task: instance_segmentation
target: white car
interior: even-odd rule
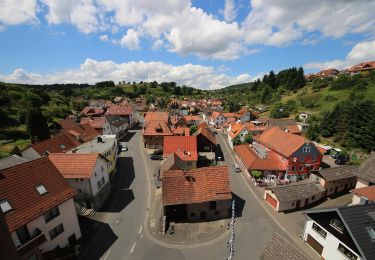
[[[233,164],[234,171],[237,172],[241,172],[241,171],[240,167],[236,164]]]
[[[125,145],[124,144],[121,148],[122,153],[123,152],[128,151],[128,147]]]

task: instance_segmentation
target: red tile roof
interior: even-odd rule
[[[118,115],[122,116],[127,115],[132,115],[133,113],[132,107],[130,106],[125,107],[112,105],[110,108],[109,107],[105,113],[106,116],[111,115]]]
[[[200,121],[200,118],[198,116],[192,115],[186,115],[188,116],[183,116],[184,121],[187,122],[196,121]]]
[[[75,195],[75,191],[68,184],[63,178],[55,166],[51,163],[47,157],[38,159],[5,169],[0,171],[0,199],[7,199],[13,209],[9,212],[4,214],[10,232],[11,232],[35,219],[51,209],[57,206],[71,198]],[[35,187],[41,183],[46,189],[48,193],[40,196]]]
[[[93,128],[102,130],[103,126],[105,125],[106,119],[105,117],[91,117],[93,118],[87,117],[83,117],[85,118],[81,118],[80,122],[81,124],[85,123],[89,123]]]
[[[277,127],[269,127],[262,133],[254,137],[253,139],[258,142],[270,148],[287,157],[288,157],[301,147],[304,143],[311,142],[305,138],[301,136],[286,132]]]
[[[55,154],[50,154],[48,158],[55,166],[59,171],[64,178],[90,178],[94,171],[97,159],[99,158],[99,154],[95,153],[91,154],[79,154],[71,153],[67,154],[61,153],[57,153]]]
[[[217,166],[213,167],[206,167],[188,170],[187,171],[177,170],[170,170],[162,173],[162,200],[163,206],[171,205],[186,204],[198,203],[221,200],[230,200],[232,197],[230,188],[228,168],[227,166]]]
[[[164,139],[163,152],[163,156],[167,157],[169,155],[175,153],[181,160],[188,161],[197,161],[198,159],[197,146],[197,141],[196,136],[166,136]]]
[[[234,146],[234,150],[240,158],[243,163],[247,169],[252,170],[276,170],[285,171],[287,168],[286,164],[282,164],[281,158],[278,154],[272,151],[268,151],[268,154],[267,158],[263,159],[257,155],[257,153],[248,145],[242,144],[244,145],[240,145]]]
[[[222,115],[223,117],[223,114],[219,112],[215,111],[214,111],[211,116],[211,117],[214,121],[218,116]]]
[[[29,146],[30,147],[36,151],[40,156],[44,156],[45,152],[52,153],[61,153],[66,152],[81,144],[79,142],[69,135],[67,134],[63,134],[43,141],[34,143]]]
[[[170,129],[167,124],[163,121],[152,121],[148,122],[144,130],[143,135],[147,135],[147,136],[151,135],[156,136],[169,136],[173,135],[172,131]]]
[[[356,72],[370,70],[374,70],[375,68],[375,61],[370,61],[366,62],[363,62],[355,65],[348,69],[348,72]]]
[[[97,130],[92,127],[89,123],[85,123],[79,124],[75,122],[72,120],[66,119],[64,119],[57,122],[57,123],[62,126],[63,129],[62,133],[68,133],[76,138],[80,138],[84,142],[90,141],[98,135],[100,134]]]
[[[165,121],[163,122],[168,123],[169,115],[169,113],[167,112],[147,112],[144,119],[145,123],[146,124],[152,121]]]
[[[362,197],[366,197],[367,199],[371,201],[375,201],[375,186],[367,186],[369,187],[364,187],[351,190],[351,192],[357,195]]]
[[[232,123],[231,125],[231,129],[228,133],[231,139],[237,138],[235,137],[239,135],[237,134],[239,134],[245,129],[245,125],[241,123]]]
[[[104,109],[99,107],[91,107],[87,106],[81,111],[81,115],[82,114],[86,116],[98,115],[102,115],[104,113]]]

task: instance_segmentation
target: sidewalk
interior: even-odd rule
[[[188,247],[201,246],[205,244],[213,243],[229,234],[227,227],[229,220],[220,220],[208,222],[190,223],[175,223],[173,230],[170,226],[165,234],[161,234],[161,217],[162,213],[161,196],[161,189],[155,189],[154,202],[152,206],[149,210],[148,220],[147,223],[150,236],[158,243],[164,246],[175,247]]]

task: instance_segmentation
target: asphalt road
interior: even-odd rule
[[[229,237],[224,238],[211,244],[199,247],[168,247],[162,246],[149,236],[145,226],[148,208],[152,205],[152,200],[154,187],[153,176],[157,162],[152,161],[146,156],[141,139],[141,133],[138,129],[127,143],[129,151],[120,154],[117,179],[113,179],[114,186],[107,206],[99,213],[103,218],[95,236],[90,238],[90,243],[81,255],[81,259],[114,259],[179,260],[192,259],[197,260],[202,259],[206,260],[213,259],[227,259],[229,252],[226,245]],[[241,175],[233,171],[233,159],[223,138],[218,135],[217,140],[223,152],[224,161],[219,162],[223,165],[229,165],[231,186],[232,190],[235,195],[237,220],[235,226],[235,234],[236,234],[234,259],[257,259],[274,231],[286,237],[283,232],[275,223],[260,204],[251,194]]]

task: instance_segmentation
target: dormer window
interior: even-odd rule
[[[343,223],[339,220],[335,218],[333,220],[332,218],[330,225],[336,229],[340,232],[343,233],[344,229],[344,227]]]
[[[308,153],[306,152],[310,152],[310,147],[303,147],[303,152]]]
[[[36,189],[39,194],[40,195],[42,195],[40,196],[47,194],[45,193],[49,193],[48,192],[44,185],[42,184],[40,184],[36,186]]]
[[[13,209],[8,200],[1,200],[0,202],[0,206],[1,210],[4,214],[12,210]]]

